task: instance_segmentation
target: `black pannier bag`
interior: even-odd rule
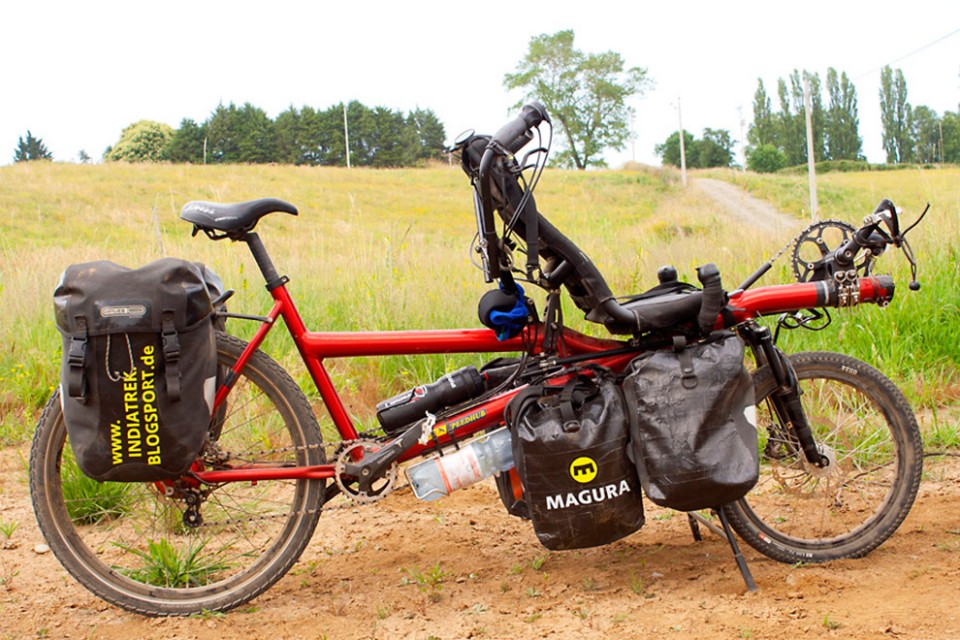
[[[658,505],[681,511],[714,508],[742,498],[758,480],[759,460],[752,378],[743,363],[744,343],[731,332],[718,332],[711,341],[687,346],[679,337],[674,349],[642,355],[633,361],[623,386],[631,421],[631,449],[646,497]]]
[[[57,326],[62,335],[61,402],[69,438],[78,466],[89,477],[103,481],[154,481],[179,477],[189,469],[207,438],[217,378],[217,355],[209,285],[216,286],[220,279],[202,265],[168,257],[134,270],[104,260],[68,266],[54,294]]]
[[[590,547],[610,543],[638,530],[644,523],[641,491],[635,467],[627,454],[629,423],[621,390],[613,381],[602,375],[597,378],[578,375],[562,386],[534,385],[520,392],[506,407],[506,420],[511,430],[514,457],[523,492],[522,503],[512,502],[511,513],[531,519],[540,542],[549,549],[558,550]]]

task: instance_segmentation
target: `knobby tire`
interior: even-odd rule
[[[742,500],[723,507],[732,527],[746,543],[769,557],[785,563],[813,563],[865,556],[889,538],[905,519],[916,497],[922,473],[922,446],[917,422],[907,400],[891,381],[873,367],[841,353],[811,352],[790,355],[802,392],[801,401],[818,445],[832,462],[824,471],[807,463],[788,428],[778,420],[770,399],[777,387],[768,368],[764,367],[754,373],[761,458],[759,483]]]
[[[204,522],[198,527],[185,526],[183,514],[187,507],[183,494],[153,483],[99,483],[83,476],[73,459],[57,390],[46,405],[35,433],[30,458],[30,486],[36,517],[49,546],[66,570],[97,596],[123,609],[151,616],[189,615],[209,611],[224,611],[247,602],[269,588],[287,572],[309,542],[319,518],[325,481],[313,480],[230,483],[214,488],[198,508]],[[289,375],[272,359],[258,350],[249,361],[217,419],[217,446],[230,456],[226,465],[269,464],[312,465],[324,463],[319,426],[306,397]],[[234,364],[246,343],[232,336],[217,334],[218,363],[223,367]]]

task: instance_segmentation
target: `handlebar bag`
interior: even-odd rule
[[[629,422],[621,390],[613,381],[601,375],[597,379],[578,374],[563,386],[532,385],[515,396],[506,407],[506,420],[511,429],[513,453],[523,492],[524,507],[514,504],[512,513],[531,519],[538,539],[547,548],[557,550],[591,547],[609,543],[637,531],[645,523],[640,486],[635,467],[627,455]]]
[[[217,376],[217,358],[212,306],[208,285],[215,286],[220,280],[202,265],[168,257],[134,270],[104,260],[68,266],[54,293],[56,320],[63,342],[60,389],[63,413],[72,449],[79,468],[89,477],[102,481],[154,481],[179,477],[191,467],[208,436]]]
[[[658,351],[638,357],[630,365],[623,387],[630,414],[631,450],[644,491],[649,499],[658,505],[681,511],[715,508],[743,497],[757,483],[759,467],[758,445],[752,380],[743,363],[744,344],[734,333],[724,332],[718,340],[686,346],[682,338],[675,342],[674,350]]]

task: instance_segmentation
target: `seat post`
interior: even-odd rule
[[[289,279],[285,276],[280,276],[277,271],[263,243],[256,232],[250,232],[245,234],[242,240],[247,243],[250,250],[259,268],[265,279],[267,291],[271,291],[276,288],[285,284]]]

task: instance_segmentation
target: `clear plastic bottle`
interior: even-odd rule
[[[434,457],[409,467],[406,471],[407,477],[417,498],[424,500],[435,500],[450,493],[455,490],[472,485],[496,473],[506,471],[514,467],[510,432],[505,426],[470,442],[458,451],[448,455]]]

